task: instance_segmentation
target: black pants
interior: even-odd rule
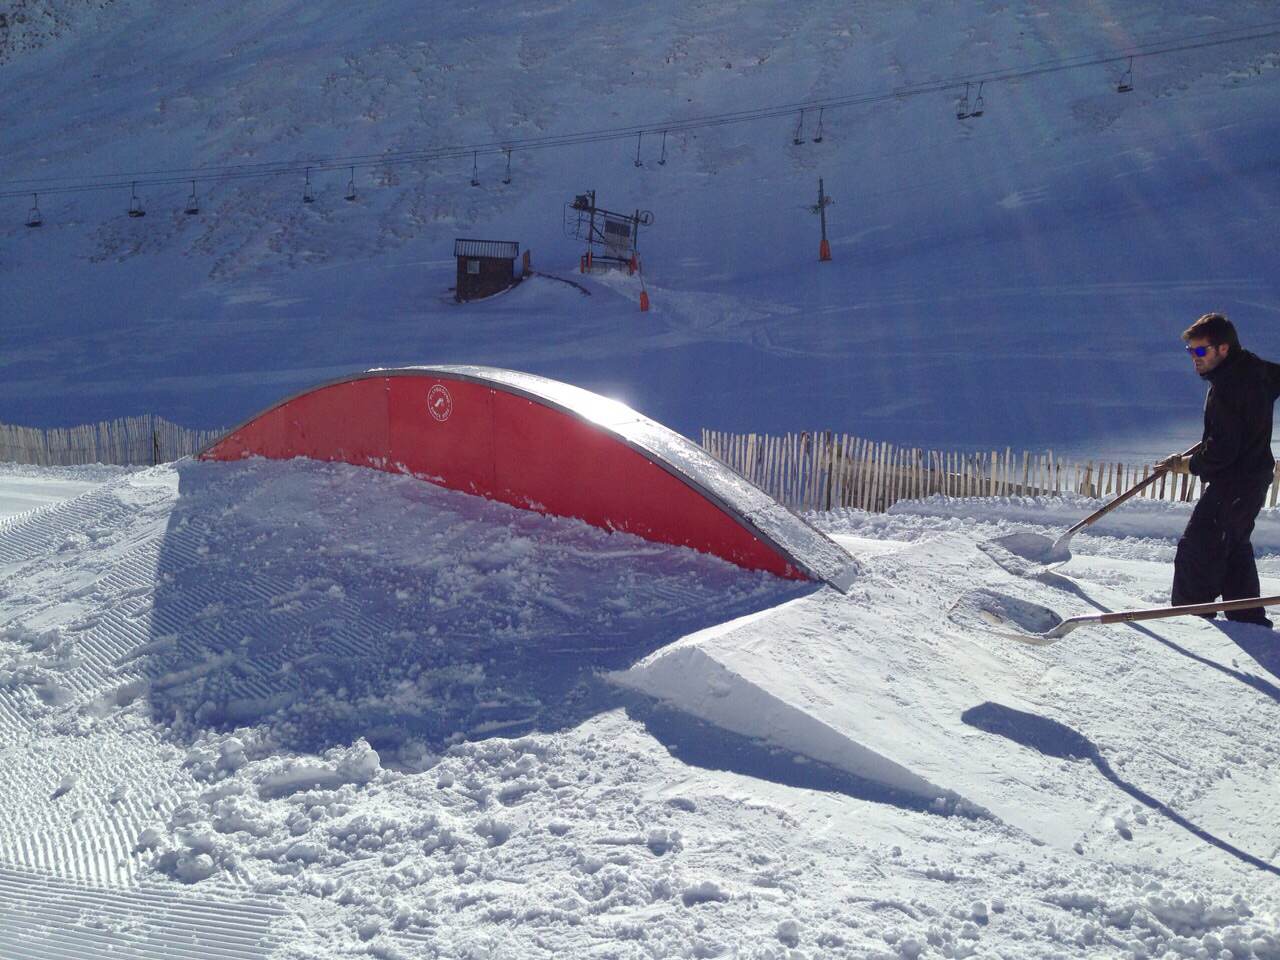
[[[1220,595],[1224,600],[1258,597],[1260,588],[1250,536],[1271,483],[1271,476],[1256,479],[1215,480],[1209,483],[1196,506],[1177,547],[1172,592],[1172,604],[1177,605],[1214,602]],[[1226,613],[1229,620],[1269,624],[1263,607]]]

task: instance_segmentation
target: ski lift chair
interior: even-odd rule
[[[196,192],[195,182],[193,180],[191,193],[187,199],[186,205],[183,212],[187,215],[194,215],[198,214],[200,209]]]
[[[38,205],[38,195],[33,195],[33,207],[29,210],[25,224],[29,228],[41,227],[42,223],[42,217]]]
[[[1132,92],[1133,88],[1132,58],[1130,58],[1127,69],[1118,82],[1116,88],[1117,93],[1123,93]]]
[[[129,218],[141,218],[146,215],[140,199],[136,193],[136,182],[131,187],[131,199],[128,214]]]
[[[975,102],[972,109],[969,114],[970,117],[977,118],[982,117],[985,111],[984,98],[982,94],[983,83],[980,83]]]

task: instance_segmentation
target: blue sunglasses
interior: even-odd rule
[[[1203,346],[1193,347],[1189,345],[1185,347],[1187,353],[1199,358],[1204,358],[1212,348],[1212,346]]]

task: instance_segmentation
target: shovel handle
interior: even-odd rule
[[[1093,624],[1101,625],[1139,621],[1258,608],[1280,604],[1280,595],[1159,608],[1141,609],[1072,617],[1064,620],[1055,627],[1043,633],[1001,631],[1002,635],[1031,645],[1042,646],[1054,644],[1077,628]]]
[[[1090,525],[1153,483],[1168,471],[1157,467],[1150,476],[1133,486],[1099,509],[1068,529],[1060,540],[1065,540],[1081,529]],[[1203,442],[1198,442],[1182,453],[1183,457],[1191,456],[1201,448]]]
[[[1280,604],[1280,596],[1270,596],[1197,604],[1116,612],[1080,619],[1105,624],[1165,618],[1189,615],[1225,612],[1263,607]]]

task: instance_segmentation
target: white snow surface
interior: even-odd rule
[[[93,488],[108,478],[127,472],[127,468],[108,466],[98,464],[68,467],[41,467],[19,464],[0,462],[0,520],[31,511],[74,496]]]
[[[1059,578],[1018,580],[975,548],[992,531],[1059,529],[1088,504],[928,502],[920,513],[813,515],[865,570],[850,596],[744,571],[716,559],[347,465],[251,460],[233,464],[182,463],[114,474],[88,492],[0,524],[0,955],[155,957],[820,957],[1280,957],[1280,793],[1273,717],[1280,704],[1280,654],[1267,631],[1178,621],[1082,630],[1046,649],[999,637],[973,613],[992,599],[1038,605],[1061,615],[1163,603],[1170,550],[1188,507],[1170,504],[1144,511],[1143,537],[1081,536]],[[1266,510],[1258,542],[1272,544],[1280,518]]]

